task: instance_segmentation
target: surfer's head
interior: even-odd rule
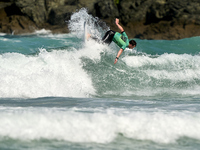
[[[132,48],[136,47],[137,44],[135,40],[130,40],[129,42],[129,46],[127,46],[131,49],[134,49]]]

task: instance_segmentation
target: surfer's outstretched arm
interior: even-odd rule
[[[118,27],[122,33],[123,31],[124,33],[124,30],[122,26],[120,25],[119,24],[119,19],[117,17],[115,22]]]
[[[114,64],[116,64],[118,60],[120,55],[122,54],[123,50],[122,48],[121,48],[118,53],[116,58]]]

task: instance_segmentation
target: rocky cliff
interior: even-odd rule
[[[133,38],[150,39],[178,39],[200,35],[200,0],[127,0],[57,0],[0,0],[0,32],[18,34],[31,33],[37,29],[41,29],[43,28],[52,30],[54,32],[61,33],[68,32],[66,20],[69,20],[72,13],[84,7],[88,9],[88,13],[98,17],[107,23],[113,30],[117,30],[113,20],[117,16],[119,17],[122,25],[126,31],[129,37]]]

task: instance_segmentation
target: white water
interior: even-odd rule
[[[14,53],[7,53],[0,56],[0,70],[1,68],[0,77],[0,97],[33,97],[54,96],[85,97],[89,94],[94,94],[95,91],[92,85],[90,77],[88,76],[82,68],[80,57],[76,57],[78,52],[57,51],[53,51],[49,53],[44,50],[37,56],[26,56],[22,54]]]
[[[73,142],[84,142],[107,143],[112,141],[120,134],[128,138],[142,140],[149,140],[160,143],[172,143],[182,137],[188,137],[200,140],[200,113],[171,111],[173,112],[167,112],[159,110],[153,112],[145,111],[131,111],[133,110],[111,108],[107,109],[94,109],[86,108],[88,109],[72,108],[67,110],[63,108],[20,108],[0,107],[0,118],[1,122],[0,127],[0,136],[24,140],[34,140],[42,138],[52,140],[52,139],[63,140]],[[84,113],[78,111],[91,111],[95,111],[95,113]]]

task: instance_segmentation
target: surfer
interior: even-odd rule
[[[104,43],[108,44],[109,45],[112,41],[116,43],[120,48],[120,50],[119,50],[114,62],[114,64],[116,64],[119,58],[119,57],[122,53],[124,49],[128,47],[128,48],[132,49],[137,46],[135,45],[138,44],[134,41],[136,40],[131,40],[129,41],[128,37],[125,32],[122,26],[120,25],[119,24],[119,20],[117,17],[115,22],[117,26],[121,32],[122,33],[116,32],[112,30],[107,31],[101,41]],[[97,40],[98,40],[97,38],[93,37],[92,38],[90,34],[89,33],[87,38],[91,37],[92,39]]]

